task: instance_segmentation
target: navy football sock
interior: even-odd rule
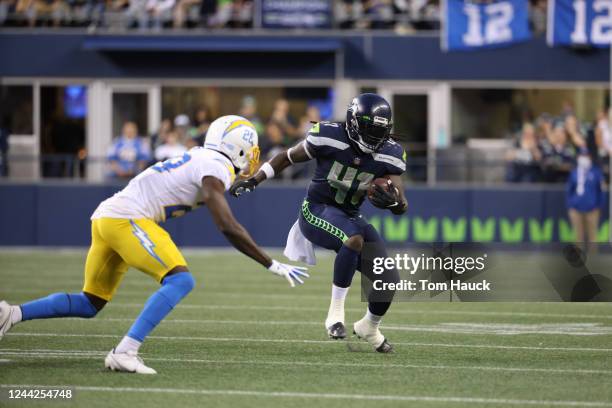
[[[192,276],[189,272],[181,272],[169,276],[163,279],[161,288],[152,295],[147,301],[142,311],[134,323],[129,330],[127,336],[138,341],[142,342],[149,334],[170,312],[195,286],[195,282]]]
[[[333,281],[334,285],[343,288],[351,287],[350,286],[357,267],[360,253],[343,245],[338,252],[335,259]]]
[[[80,317],[89,318],[95,316],[98,311],[90,301],[88,297],[82,293],[75,294],[61,293],[56,293],[43,298],[28,302],[20,306],[21,308],[23,321],[27,320],[53,318],[60,317]]]

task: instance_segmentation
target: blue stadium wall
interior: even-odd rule
[[[410,188],[406,191],[411,206],[406,216],[397,216],[375,209],[369,204],[364,205],[364,215],[374,224],[389,243],[450,241],[455,242],[464,241],[522,243],[541,243],[573,240],[566,216],[564,191],[560,189],[537,189],[533,186],[520,189]],[[0,184],[0,246],[87,246],[90,241],[90,228],[89,217],[99,202],[116,192],[121,186],[56,184]],[[284,246],[287,232],[297,217],[299,205],[304,196],[305,187],[261,187],[251,195],[238,199],[230,198],[230,203],[237,217],[261,245],[276,247]],[[216,229],[205,207],[179,218],[170,220],[162,225],[170,232],[178,245],[194,247],[204,246],[209,247],[227,246],[225,239]],[[608,224],[605,220],[600,227],[600,239],[607,240]],[[602,219],[607,220],[607,210],[603,210]]]
[[[603,49],[581,50],[547,47],[544,38],[536,38],[530,41],[501,49],[448,53],[441,51],[438,36],[412,36],[352,34],[340,34],[325,36],[273,34],[267,35],[113,35],[55,34],[47,32],[37,34],[0,32],[0,48],[3,56],[0,60],[0,77],[137,78],[234,78],[333,79],[339,76],[352,79],[369,80],[476,80],[594,82],[605,82],[609,80],[610,66],[608,51]]]

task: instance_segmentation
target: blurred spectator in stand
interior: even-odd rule
[[[417,30],[436,30],[440,28],[440,7],[439,0],[411,0],[409,7],[412,27]]]
[[[82,26],[89,24],[90,31],[96,28],[104,25],[104,18],[106,7],[106,0],[67,0],[67,3],[70,9],[70,13],[72,17],[72,24]]]
[[[8,141],[10,133],[10,117],[8,114],[0,117],[0,177],[6,177],[9,175],[8,162],[8,157],[9,145]]]
[[[604,197],[602,186],[604,179],[603,175],[598,166],[593,164],[592,159],[587,149],[582,148],[577,159],[577,166],[571,173],[567,182],[566,189],[566,197],[569,216],[574,232],[575,242],[579,245],[584,244],[584,250],[588,252],[596,249],[594,244],[598,241],[597,237],[599,224],[600,210],[604,202]]]
[[[299,130],[297,126],[297,122],[294,117],[290,115],[289,110],[290,109],[289,102],[285,99],[279,99],[275,102],[273,111],[270,118],[270,122],[274,122],[282,131],[285,143],[288,144],[294,139],[298,139],[302,136],[299,135]]]
[[[232,5],[233,9],[232,13],[231,26],[235,28],[247,28],[252,26],[253,18],[253,11],[254,5],[252,0],[234,0]]]
[[[537,36],[544,34],[546,32],[547,16],[547,0],[531,0],[530,15],[530,23],[533,33]]]
[[[394,17],[392,0],[366,0],[364,4],[365,19],[363,28],[380,29],[389,29],[393,27],[394,23]]]
[[[213,28],[221,28],[226,27],[231,20],[233,11],[233,7],[232,0],[217,0],[216,12],[207,19],[206,23],[206,27]]]
[[[562,119],[565,119],[566,116],[573,115],[575,114],[575,111],[574,106],[572,101],[568,100],[564,100],[562,104],[561,115]]]
[[[318,107],[314,105],[309,105],[306,110],[305,115],[301,117],[296,139],[299,140],[305,138],[308,132],[313,127],[313,122],[317,123],[321,121],[321,115]],[[291,177],[294,179],[301,178],[308,178],[314,169],[314,164],[313,160],[301,163],[297,163],[291,167],[292,171]],[[296,142],[291,140],[290,144],[294,144]]]
[[[14,11],[16,3],[16,0],[0,0],[0,26],[4,25],[8,18],[10,13]]]
[[[599,153],[600,158],[605,159],[609,158],[612,154],[612,129],[610,125],[608,117],[608,113],[606,109],[603,109],[598,112],[595,125],[595,138]]]
[[[136,175],[145,168],[150,158],[150,149],[147,143],[143,139],[138,136],[138,128],[134,122],[126,122],[123,126],[122,133],[113,144],[110,149],[108,157],[112,178],[128,179]]]
[[[191,138],[189,133],[191,126],[190,127],[191,122],[189,118],[186,114],[178,114],[174,119],[174,128],[176,131],[179,138],[179,142],[182,144],[187,144],[187,141]]]
[[[200,8],[199,13],[200,20],[198,25],[205,28],[209,26],[209,20],[216,14],[218,7],[218,0],[202,0],[200,4]]]
[[[62,0],[18,0],[16,10],[18,13],[22,13],[27,17],[30,27],[34,27],[38,19],[43,18],[46,20],[50,18],[54,26],[60,26],[61,22],[67,19],[69,12],[68,5]]]
[[[545,141],[549,139],[551,135],[553,127],[553,121],[551,115],[547,113],[542,113],[536,120],[536,136],[538,144],[541,145]]]
[[[316,106],[310,105],[306,110],[305,114],[300,120],[299,134],[298,137],[300,138],[304,138],[313,125],[313,122],[317,123],[321,121],[320,111]]]
[[[580,128],[578,121],[575,115],[571,114],[566,114],[564,122],[564,127],[570,142],[577,148],[586,147],[586,139],[583,132]]]
[[[334,2],[334,14],[336,23],[339,29],[348,29],[353,28],[361,13],[361,1],[351,0],[340,0]]]
[[[211,0],[178,0],[177,4],[173,11],[173,28],[177,29],[180,28],[184,28],[190,13],[191,9],[198,5],[201,5],[201,8],[205,8],[203,3],[210,3]],[[216,3],[216,0],[211,1]]]
[[[549,182],[565,182],[574,165],[575,159],[575,148],[568,143],[566,131],[563,122],[556,123],[547,140],[544,140],[541,145],[541,149],[543,157],[543,171],[544,181]]]
[[[261,145],[262,151],[262,156],[266,161],[270,159],[275,155],[284,149],[286,145],[284,140],[284,136],[281,127],[276,123],[271,121],[267,124],[265,132],[265,136],[262,141]]]
[[[189,149],[195,146],[202,146],[204,142],[206,133],[207,132],[211,122],[211,115],[209,109],[206,107],[200,107],[196,112],[194,116],[194,124],[195,126],[190,129],[190,137],[186,144]]]
[[[264,130],[263,122],[257,114],[257,106],[256,99],[252,96],[246,96],[242,99],[242,103],[239,111],[239,115],[249,120],[254,126],[259,135],[263,134]]]
[[[161,30],[164,24],[172,20],[172,10],[176,0],[129,0],[129,5],[126,12],[127,22],[128,27],[132,26],[135,21],[140,30],[145,30],[151,27],[155,30]]]
[[[509,162],[506,180],[510,182],[534,182],[539,181],[541,175],[540,164],[542,156],[537,143],[535,128],[532,124],[526,123],[523,127],[520,137],[515,143],[515,148],[508,153],[507,158]]]
[[[160,145],[165,143],[167,134],[172,130],[172,121],[166,117],[162,121],[156,133],[152,134],[150,139],[151,143],[151,149],[154,150]]]
[[[157,161],[163,161],[167,159],[175,157],[180,156],[187,151],[187,148],[179,142],[178,134],[172,130],[166,135],[165,143],[158,146],[155,150],[154,156]]]

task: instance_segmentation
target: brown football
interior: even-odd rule
[[[384,189],[386,191],[390,191],[393,185],[390,179],[386,178],[375,178],[369,185],[367,193],[368,199],[370,199],[375,190],[375,186],[378,185]]]

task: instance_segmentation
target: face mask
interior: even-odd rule
[[[583,156],[579,156],[577,162],[578,167],[584,168],[588,168],[591,167],[591,160],[589,157]]]

